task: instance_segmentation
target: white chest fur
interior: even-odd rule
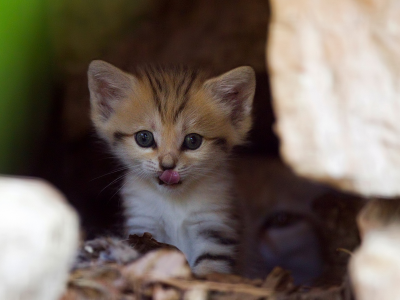
[[[214,179],[210,178],[181,194],[163,192],[155,187],[141,181],[135,177],[127,177],[122,193],[124,203],[127,229],[128,233],[141,235],[145,232],[150,232],[156,240],[176,246],[185,254],[191,266],[195,264],[198,252],[216,251],[221,252],[219,248],[226,245],[211,243],[201,235],[205,232],[222,232],[229,238],[236,238],[235,226],[230,214],[232,205],[229,195],[230,186],[229,181],[225,178]]]

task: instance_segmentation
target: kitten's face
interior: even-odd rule
[[[191,71],[177,70],[172,71],[158,70],[143,70],[134,76],[125,73],[103,62],[93,62],[89,69],[89,87],[91,92],[92,118],[98,132],[111,146],[113,151],[129,168],[130,172],[163,190],[176,191],[199,180],[211,172],[218,172],[218,167],[224,162],[233,146],[242,143],[251,125],[251,106],[254,93],[254,74],[250,67],[238,68],[219,77],[205,81],[202,75]]]
[[[137,105],[134,100],[125,107],[121,107],[110,120],[114,123],[113,131],[117,133],[118,141],[113,142],[112,147],[114,151],[125,164],[130,167],[130,172],[148,180],[161,189],[174,190],[200,178],[215,170],[226,158],[231,145],[228,145],[229,133],[232,129],[226,121],[224,116],[218,113],[213,113],[212,109],[207,113],[207,104],[203,101],[203,97],[198,91],[197,99],[188,103],[186,108],[175,119],[171,116],[163,116],[154,104],[151,95],[143,99],[141,105]],[[168,184],[159,178],[169,167],[179,175],[178,179],[168,178],[164,181],[170,180],[172,184]],[[174,177],[175,173],[169,173]]]

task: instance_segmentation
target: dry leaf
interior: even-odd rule
[[[132,263],[124,268],[124,275],[128,277],[132,281],[145,278],[148,280],[153,280],[171,278],[191,278],[191,271],[189,266],[183,253],[179,251],[175,250],[160,249],[155,251],[149,252],[140,259]]]

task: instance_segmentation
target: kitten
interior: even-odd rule
[[[233,270],[237,245],[237,222],[232,216],[232,181],[227,162],[232,148],[243,143],[252,123],[251,114],[255,85],[255,74],[251,67],[240,67],[215,78],[207,79],[203,73],[187,69],[144,68],[133,74],[128,74],[103,61],[93,61],[89,67],[88,73],[91,104],[91,118],[98,133],[110,146],[113,152],[128,168],[121,192],[125,211],[128,234],[141,234],[149,231],[157,241],[174,245],[185,254],[194,273],[204,275],[213,272],[229,273]]]
[[[296,284],[309,284],[323,272],[324,264],[323,250],[318,229],[320,225],[319,218],[312,209],[312,202],[330,190],[325,187],[298,177],[287,167],[277,159],[258,157],[242,157],[234,165],[236,188],[241,206],[241,215],[243,219],[243,236],[241,240],[239,267],[239,273],[244,276],[255,278],[265,278],[274,267],[279,266],[290,271]]]

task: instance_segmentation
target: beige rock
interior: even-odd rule
[[[69,270],[78,245],[79,231],[79,224],[77,214],[67,203],[62,195],[48,184],[40,180],[0,177],[0,299],[15,300],[57,300],[65,288]]]
[[[357,300],[400,300],[400,290],[399,286],[400,278],[400,226],[391,226],[381,230],[372,230],[367,232],[364,236],[362,246],[355,252],[350,261],[349,272],[355,295]]]
[[[276,130],[281,139],[281,153],[284,159],[299,174],[309,178],[329,183],[344,190],[355,192],[368,196],[372,195],[391,196],[400,195],[400,1],[394,0],[271,0],[272,14],[267,55],[270,72],[275,111],[277,118]]]
[[[361,247],[355,252],[350,261],[349,270],[351,280],[355,294],[358,300],[369,300],[400,299],[400,290],[398,284],[400,277],[400,258],[398,254],[400,251],[400,199],[392,200],[386,200],[376,199],[368,202],[358,215],[357,222],[362,239]]]
[[[357,223],[360,234],[362,238],[369,232],[374,230],[381,231],[385,230],[390,227],[398,227],[400,233],[400,199],[393,199],[388,200],[380,199],[369,200],[360,212],[357,217]]]

